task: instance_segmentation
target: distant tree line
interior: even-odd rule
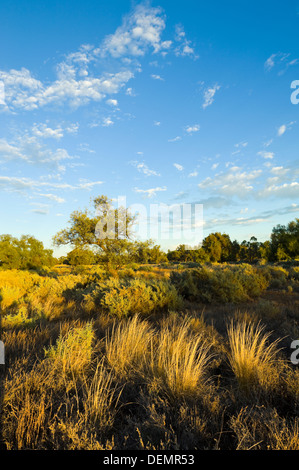
[[[255,236],[252,236],[249,241],[244,240],[240,243],[236,240],[231,241],[229,235],[217,232],[209,234],[203,241],[202,246],[197,249],[188,249],[183,245],[179,245],[174,251],[168,251],[167,256],[169,261],[184,262],[190,261],[202,263],[203,262],[242,262],[253,263],[262,260],[268,262],[285,261],[294,259],[299,257],[299,219],[295,219],[295,221],[291,221],[287,226],[279,225],[273,228],[270,239],[264,242],[259,242]]]
[[[273,228],[270,240],[259,242],[253,235],[249,241],[244,240],[240,243],[236,240],[231,240],[229,235],[218,232],[209,234],[198,248],[189,249],[184,245],[180,245],[174,250],[170,250],[166,253],[151,240],[143,241],[132,241],[132,228],[135,222],[135,217],[125,208],[114,209],[112,201],[105,196],[99,196],[93,200],[94,211],[75,211],[70,215],[69,225],[54,236],[53,241],[54,245],[59,247],[65,245],[70,246],[71,250],[65,257],[60,258],[58,262],[73,265],[88,265],[99,264],[112,265],[117,268],[130,263],[149,264],[157,264],[171,262],[195,262],[199,263],[210,262],[243,262],[252,263],[262,260],[273,262],[294,259],[299,256],[299,218],[285,226],[280,224]],[[45,266],[52,267],[57,261],[53,255],[53,250],[45,249],[42,242],[31,236],[25,235],[18,239],[8,235],[0,235],[0,267],[7,269],[34,269]],[[114,237],[106,236],[113,225]],[[98,236],[97,231],[99,227],[103,236]]]

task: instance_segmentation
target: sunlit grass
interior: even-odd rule
[[[254,386],[263,381],[263,376],[269,374],[277,356],[278,350],[277,346],[278,340],[269,344],[270,333],[265,333],[265,328],[260,323],[256,324],[244,321],[236,323],[232,321],[228,327],[228,337],[230,349],[228,356],[230,365],[237,379],[241,389],[248,392],[252,386]]]
[[[207,380],[207,372],[209,364],[213,356],[211,352],[211,345],[200,335],[192,334],[190,331],[189,321],[186,321],[176,327],[171,329],[167,324],[163,326],[161,330],[156,336],[151,349],[150,370],[153,377],[160,379],[162,387],[171,398],[195,398],[201,393]]]
[[[121,375],[125,377],[141,371],[145,364],[148,360],[149,348],[151,342],[154,334],[147,321],[141,321],[138,315],[136,315],[132,318],[125,322],[119,323],[115,322],[110,333],[107,334],[106,341],[106,355],[108,362],[118,375]]]

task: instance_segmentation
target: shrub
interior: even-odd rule
[[[85,295],[85,299],[83,304],[94,302],[94,306],[99,306],[113,315],[120,317],[124,317],[133,314],[138,313],[145,315],[165,308],[172,309],[178,308],[183,304],[174,286],[165,281],[160,281],[152,280],[147,282],[137,279],[111,279],[105,282],[95,285],[93,290],[89,294]]]
[[[263,274],[267,277],[269,284],[269,288],[272,289],[285,289],[287,286],[289,274],[287,270],[280,266],[271,266],[269,265],[263,268],[262,267]]]
[[[73,374],[77,375],[81,373],[90,363],[92,356],[94,337],[94,331],[90,322],[83,326],[73,326],[66,335],[60,334],[55,345],[50,346],[49,348],[45,348],[45,356],[52,364],[53,369],[57,369],[65,375]]]
[[[189,300],[207,303],[216,302],[241,302],[259,296],[263,290],[265,290],[268,284],[267,280],[263,274],[247,264],[242,266],[204,267],[196,269],[186,270],[180,273],[173,271],[171,274],[171,280],[180,295]]]

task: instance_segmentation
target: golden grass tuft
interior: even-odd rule
[[[266,375],[270,372],[273,367],[278,351],[277,345],[278,341],[268,343],[270,333],[264,333],[264,327],[260,323],[256,324],[251,322],[241,321],[235,324],[233,320],[227,328],[230,350],[228,357],[230,365],[238,381],[240,388],[244,391],[249,392],[252,387],[262,383]]]
[[[149,347],[153,337],[154,332],[150,327],[148,321],[141,321],[136,314],[133,318],[122,322],[123,323],[114,322],[113,327],[106,337],[106,355],[108,362],[117,374],[126,377],[140,372],[144,367],[148,359]]]
[[[156,337],[151,350],[150,371],[152,376],[159,379],[162,387],[168,396],[173,399],[186,398],[186,399],[195,398],[202,392],[204,387],[207,383],[207,371],[211,360],[213,356],[211,352],[211,346],[204,338],[201,334],[192,334],[190,330],[189,320],[185,320],[180,324],[164,324]]]

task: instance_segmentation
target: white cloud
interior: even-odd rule
[[[267,71],[271,70],[274,66],[275,64],[275,60],[276,54],[273,54],[265,61],[264,66]]]
[[[243,148],[247,147],[248,143],[249,142],[243,141],[241,142],[240,142],[234,145],[235,147],[239,149],[239,148]]]
[[[177,163],[174,163],[173,166],[179,171],[181,171],[185,168],[183,166]]]
[[[17,138],[15,142],[10,143],[5,139],[0,139],[0,158],[10,161],[11,160],[20,160],[29,164],[39,165],[54,166],[59,167],[61,161],[68,160],[75,158],[69,155],[66,149],[62,148],[52,149],[47,147],[40,142],[36,136],[31,136],[26,134]]]
[[[177,137],[168,140],[168,142],[176,142],[182,139],[181,138],[180,136],[175,136]]]
[[[286,125],[281,125],[278,130],[277,134],[278,136],[282,136],[285,132],[287,128]]]
[[[273,152],[264,151],[260,151],[256,154],[264,158],[265,159],[273,159],[275,155]]]
[[[162,40],[162,35],[165,29],[165,17],[161,8],[140,4],[123,19],[122,25],[112,34],[106,36],[100,45],[95,47],[89,44],[81,45],[77,51],[67,54],[62,62],[57,64],[55,70],[56,75],[52,81],[44,82],[35,78],[29,70],[25,68],[18,70],[0,71],[0,80],[4,83],[6,98],[6,110],[35,110],[45,106],[60,106],[67,105],[75,108],[106,99],[107,103],[116,107],[117,100],[106,96],[118,93],[123,89],[127,95],[134,96],[133,88],[128,86],[128,82],[134,77],[134,73],[141,71],[141,66],[137,61],[138,57],[142,57],[149,51],[164,56],[172,47],[172,40]],[[118,59],[120,70],[112,73],[103,72],[100,76],[98,72],[99,62],[107,57]],[[193,48],[186,39],[185,34],[177,33],[177,40],[180,46],[174,51],[178,55],[185,55],[194,56]],[[164,79],[159,75],[151,75],[156,79]]]
[[[278,136],[282,136],[286,131],[287,130],[291,129],[292,127],[296,122],[297,121],[292,121],[287,124],[284,124],[279,127],[277,133]]]
[[[103,55],[109,55],[115,58],[131,56],[136,57],[143,56],[148,48],[152,48],[154,53],[167,49],[171,46],[171,41],[162,41],[161,37],[162,33],[165,28],[165,22],[160,8],[153,8],[142,5],[138,5],[132,13],[126,16],[123,20],[123,24],[112,34],[105,39],[100,52]]]
[[[257,195],[262,198],[273,196],[274,197],[281,198],[298,199],[299,195],[299,183],[295,181],[294,181],[290,183],[286,183],[279,185],[275,184],[271,184],[267,186],[261,191]]]
[[[185,131],[189,134],[191,134],[195,132],[198,132],[200,129],[200,125],[198,124],[194,124],[196,125],[187,126],[185,127]]]
[[[90,190],[95,186],[103,184],[103,182],[101,181],[95,181],[93,182],[87,181],[80,183],[78,186],[79,189],[85,189]]]
[[[47,215],[49,212],[49,210],[47,209],[33,209],[31,212],[42,215]]]
[[[195,52],[192,44],[190,40],[187,40],[185,31],[181,25],[176,25],[175,31],[176,33],[175,38],[178,43],[179,43],[177,47],[175,49],[175,55],[178,56],[189,56],[195,58],[193,59],[197,59],[198,57]]]
[[[147,165],[143,162],[134,161],[133,160],[132,165],[136,167],[138,171],[146,175],[147,176],[160,176],[160,174],[154,170],[149,169]]]
[[[152,78],[156,80],[164,81],[164,77],[163,79],[160,75],[155,74],[151,74],[151,78]]]
[[[106,101],[107,103],[108,104],[115,107],[118,105],[118,101],[115,99],[109,99]]]
[[[64,200],[63,198],[51,193],[44,194],[40,193],[39,195],[40,197],[44,197],[55,202],[59,203],[63,203],[65,202],[65,198]]]
[[[280,70],[278,74],[279,75],[281,75],[290,67],[297,64],[299,60],[297,58],[289,60],[290,56],[290,53],[285,53],[279,52],[273,54],[267,58],[264,64],[264,67],[267,72],[271,71],[274,67],[279,66],[280,66]]]
[[[217,91],[221,88],[219,85],[216,84],[212,87],[207,88],[204,92],[204,102],[202,106],[203,108],[204,109],[212,104],[214,100],[214,97]]]
[[[194,170],[196,171],[194,171],[188,174],[190,175],[187,176],[191,177],[195,177],[198,176],[198,171]]]
[[[212,178],[208,177],[197,185],[201,189],[209,189],[220,194],[231,196],[237,196],[242,199],[252,192],[253,188],[252,184],[261,174],[263,170],[253,170],[250,172],[242,171],[242,169],[236,166],[234,166],[225,173],[218,174]]]
[[[51,138],[60,139],[64,136],[63,130],[60,126],[55,129],[49,127],[45,124],[35,124],[32,128],[32,130],[33,134],[39,137],[46,138]]]
[[[57,80],[53,81],[50,85],[45,85],[38,81],[32,78],[30,73],[26,68],[19,71],[12,70],[6,73],[0,71],[0,78],[4,83],[6,94],[6,102],[8,107],[14,109],[34,110],[50,104],[59,105],[66,103],[75,108],[87,104],[91,101],[101,101],[108,94],[114,94],[120,91],[134,75],[133,71],[125,70],[114,73],[104,73],[100,78],[86,77],[82,79],[68,76],[63,77],[59,75]],[[28,86],[23,85],[28,83]]]
[[[145,190],[140,189],[138,188],[134,188],[134,191],[138,193],[144,194],[145,197],[150,198],[156,196],[157,191],[158,192],[165,191],[168,189],[165,187],[155,187],[157,188],[152,188]]]
[[[103,118],[103,124],[101,124],[105,127],[108,127],[113,125],[114,123],[110,117],[105,117],[107,118]]]
[[[126,94],[129,96],[135,96],[132,88],[130,87],[126,89]]]

